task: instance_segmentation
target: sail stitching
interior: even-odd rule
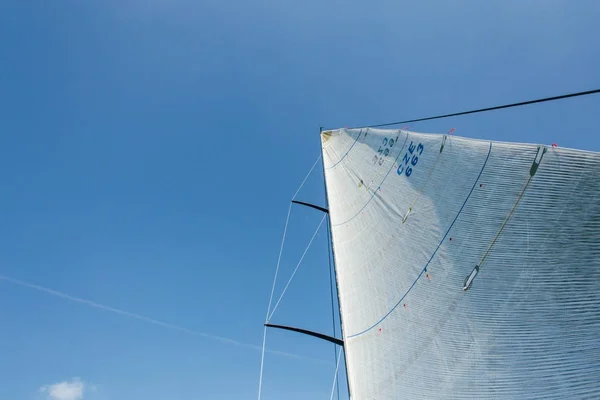
[[[401,154],[403,154],[403,150],[407,142],[409,135],[407,131],[406,135],[405,140],[396,158],[385,176],[378,186],[379,189],[389,175]],[[361,209],[356,212],[354,216],[343,222],[335,224],[332,224],[332,226],[339,226],[347,223],[352,220],[360,214],[374,198],[378,190],[374,190],[370,198]]]
[[[480,178],[486,166],[491,154],[493,144],[490,141],[490,144],[487,156],[477,177],[474,182],[472,187],[457,214],[428,261],[422,270],[412,284],[396,304],[377,322],[361,332],[347,336],[348,339],[362,335],[373,329],[389,316],[402,302],[427,270],[427,268],[437,253],[442,244],[460,215],[474,190],[476,185]]]
[[[331,169],[335,167],[344,160],[349,153],[355,145],[362,134],[363,129],[360,129],[360,130],[355,140],[351,146],[342,157],[342,158],[338,160],[335,164],[330,167],[324,168],[327,169]],[[367,130],[368,132],[368,127]]]

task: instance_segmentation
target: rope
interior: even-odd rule
[[[551,97],[543,98],[521,102],[502,105],[478,109],[453,113],[434,116],[394,122],[351,128],[355,129],[371,127],[372,128],[389,126],[393,125],[411,123],[452,117],[477,113],[522,106],[538,103],[554,101],[574,97],[590,95],[600,93],[600,89],[596,89],[587,91],[565,94]]]
[[[290,217],[291,213],[292,203],[290,203],[288,209],[284,230],[282,237],[277,263],[267,310],[266,314],[265,323],[269,321],[271,312],[271,308],[280,265]],[[264,364],[264,357],[266,350],[266,338],[267,328],[265,325],[263,335],[263,340],[261,352],[261,359],[258,394],[258,400],[261,399]],[[322,219],[320,224],[307,247],[283,292],[273,309],[273,314],[277,307],[304,257],[323,221]],[[295,198],[306,182],[308,178],[321,158],[321,154],[319,156],[303,180],[294,194],[292,200]]]
[[[292,203],[290,203],[288,209],[286,220],[281,242],[280,249],[277,261],[275,274],[274,277],[267,311],[265,321],[267,321],[269,316],[270,311],[274,294],[274,291],[277,279],[282,254],[288,227],[291,211]],[[258,396],[258,400],[261,400],[262,383],[264,364],[264,358],[266,347],[266,336],[267,330],[266,326],[264,327],[263,340],[261,354],[261,360],[259,382]]]
[[[333,281],[333,268],[331,260],[331,253],[332,255],[331,246],[331,239],[329,223],[327,225],[327,232],[328,254],[329,273],[330,283],[330,290],[331,306],[332,318],[333,332],[333,336],[336,337],[335,309],[334,304]],[[337,365],[339,361],[338,358],[338,354],[336,351],[336,347],[334,344],[334,358]],[[339,380],[337,380],[337,396],[339,400]],[[337,378],[337,372],[336,375]]]
[[[269,314],[271,309],[272,301],[274,295],[274,291],[277,279],[282,254],[288,226],[291,213],[292,202],[290,203],[288,209],[284,230],[283,235],[281,242],[280,249],[277,261],[275,275],[273,281],[272,288],[269,301],[265,322],[268,322]]]
[[[273,315],[281,301],[289,286],[295,275],[305,256],[316,236],[327,214],[324,214],[318,226],[310,240],[294,270],[283,291],[277,302],[273,308],[270,315],[267,320],[267,323],[271,319]]]
[[[341,347],[337,354],[337,360],[335,373],[334,377],[334,381],[332,385],[332,389],[330,397],[330,400],[333,400],[333,397],[335,392],[336,384],[338,381],[337,376],[338,378],[339,362],[341,358],[341,353],[342,349]],[[337,394],[338,392],[338,399],[339,397],[339,386],[338,384],[338,389]]]
[[[266,346],[266,338],[267,328],[268,327],[264,326],[263,339],[262,349],[261,356],[260,375],[259,378],[258,399],[259,400],[261,399],[262,385],[263,378],[264,362],[264,358]]]
[[[265,319],[265,322],[268,322],[277,279],[283,250],[288,226],[291,213],[292,203],[290,203],[288,209],[287,215],[279,251],[273,283]],[[263,335],[263,340],[261,352],[261,359],[258,394],[258,400],[262,399],[261,398],[264,365],[264,357],[266,349],[266,338],[267,328],[265,325]],[[321,158],[321,154],[319,156],[292,197],[294,199],[302,188],[310,175]],[[280,298],[277,304],[279,304]],[[276,305],[274,309],[278,306]]]
[[[300,185],[295,193],[292,198],[292,200],[294,200],[299,192],[300,191],[317,164],[320,161],[321,157],[321,153],[319,156]]]

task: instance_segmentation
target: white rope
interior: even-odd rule
[[[261,398],[262,384],[263,379],[264,359],[266,344],[266,338],[267,328],[268,327],[264,326],[263,341],[261,359],[260,372],[259,381],[258,396],[258,400],[262,399]]]
[[[269,301],[266,317],[266,322],[268,321],[271,308],[274,291],[276,284],[283,249],[287,231],[289,220],[290,219],[292,203],[290,203],[288,209],[284,230],[280,246],[280,249],[277,261],[275,275],[273,281],[272,288]]]
[[[274,294],[274,291],[277,279],[281,258],[286,236],[291,212],[292,203],[289,204],[284,230],[282,237],[277,263],[270,296],[268,307],[265,319],[267,322],[269,315],[270,311]],[[264,328],[262,350],[261,353],[261,361],[259,383],[258,396],[258,400],[262,399],[261,397],[264,363],[264,358],[266,347],[266,339],[267,327],[265,326]]]
[[[301,189],[314,169],[317,164],[321,158],[321,153],[313,165],[304,179],[297,190],[292,198],[292,200],[294,200]]]
[[[324,214],[319,224],[300,259],[294,270],[281,295],[279,299],[273,308],[270,315],[267,320],[267,323],[271,319],[273,315],[281,301],[284,295],[295,275],[305,256],[307,252],[315,238],[324,221],[327,214]]]
[[[278,275],[282,254],[287,232],[291,211],[292,203],[290,203],[288,209],[284,230],[282,237],[279,254],[277,260],[276,269],[274,277],[268,306],[266,316],[266,323],[270,319],[269,315],[271,311],[271,307]],[[258,394],[258,400],[261,399],[263,376],[264,366],[264,359],[266,348],[266,340],[267,328],[265,325],[263,335],[263,341],[261,353],[261,359]],[[281,296],[273,309],[274,312],[282,298],[294,275],[312,242],[322,223],[324,218],[323,218],[317,230],[311,239],[302,257],[284,290]],[[294,200],[321,158],[321,153],[294,194],[291,200]]]
[[[336,367],[335,374],[332,387],[330,398],[330,400],[333,400],[335,390],[335,386],[337,381],[338,375],[339,365],[341,357],[342,347],[340,347],[340,349],[338,352],[337,362]]]

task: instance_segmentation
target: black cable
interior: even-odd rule
[[[328,219],[327,229],[328,256],[329,270],[330,285],[331,305],[332,316],[333,328],[333,337],[336,337],[335,309],[334,304],[333,281],[333,269],[331,259],[331,245],[330,224]],[[337,350],[337,346],[334,346],[334,357],[336,365],[336,374],[337,396],[338,400],[340,396],[339,389],[339,379],[337,379],[339,373],[337,371],[338,359]],[[329,215],[326,216],[329,220]]]
[[[600,89],[592,90],[556,96],[521,102],[473,110],[453,113],[429,117],[420,118],[402,121],[365,126],[352,128],[352,129],[365,128],[373,128],[409,123],[425,121],[446,118],[464,115],[484,112],[533,104],[558,100],[574,97],[584,96],[594,94],[600,93]]]

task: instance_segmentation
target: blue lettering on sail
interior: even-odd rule
[[[397,172],[398,176],[404,174],[408,177],[412,174],[413,168],[418,164],[419,156],[424,152],[424,147],[422,143],[416,145],[411,141],[407,151],[404,156],[398,167]]]
[[[385,159],[389,154],[391,149],[395,144],[397,142],[398,136],[395,138],[384,138],[382,144],[379,148],[376,155],[374,156],[373,161],[374,164],[382,165]]]

